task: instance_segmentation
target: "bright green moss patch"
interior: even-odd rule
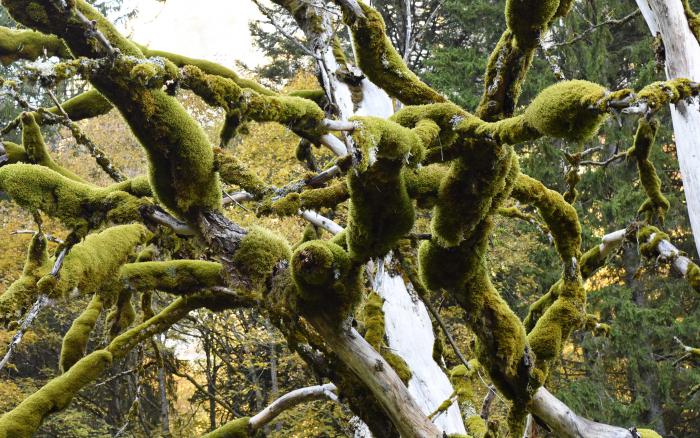
[[[544,89],[526,109],[524,115],[524,121],[542,134],[558,138],[577,141],[584,140],[596,134],[600,126],[607,117],[606,113],[599,110],[598,106],[606,94],[606,90],[597,84],[580,80],[560,82]],[[519,0],[513,0],[517,4]]]
[[[329,241],[314,240],[302,244],[295,250],[291,260],[292,276],[296,285],[302,310],[307,313],[346,316],[361,298],[361,268],[352,263],[348,253],[341,247]]]
[[[366,18],[359,18],[350,24],[357,56],[358,65],[371,81],[375,83],[393,97],[408,105],[416,105],[429,103],[444,102],[446,99],[424,83],[412,72],[408,69],[401,56],[392,45],[386,34],[386,28],[382,17],[378,11],[360,1],[359,4]]]
[[[153,195],[151,189],[149,181],[147,176],[142,175],[117,183],[113,184],[108,187],[110,191],[122,191],[137,197],[149,197]]]
[[[276,122],[288,127],[301,136],[315,139],[327,132],[321,123],[325,117],[325,113],[316,103],[307,99],[289,96],[272,96],[261,94],[249,89],[243,89],[232,80],[218,76],[208,75],[196,67],[187,65],[182,72],[183,81],[182,85],[204,99],[208,104],[223,108],[229,116],[235,115],[239,120],[253,120],[259,122]]]
[[[242,277],[253,290],[261,291],[266,289],[267,283],[270,278],[277,263],[283,260],[289,260],[292,256],[288,243],[282,236],[260,227],[251,227],[248,233],[241,241],[232,261],[237,268]]]
[[[8,159],[7,164],[20,163],[29,163],[29,158],[26,152],[23,147],[17,144],[7,141],[2,142],[2,146]]]
[[[76,288],[81,294],[95,293],[106,281],[114,278],[119,269],[133,252],[135,246],[144,242],[150,234],[143,225],[137,224],[126,225],[111,227],[99,233],[87,236],[84,241],[74,246],[65,258],[57,280],[51,275],[46,276],[38,282],[38,288],[48,294],[54,296],[66,296]]]
[[[654,257],[658,252],[658,244],[663,240],[670,240],[669,236],[655,227],[647,225],[639,229],[637,233],[637,238],[639,245],[640,252],[646,257]]]
[[[63,339],[59,362],[59,369],[63,372],[67,371],[84,356],[89,338],[90,334],[94,328],[103,307],[103,301],[99,294],[95,293],[89,304],[79,317],[75,319]]]
[[[663,225],[665,215],[670,207],[670,203],[661,191],[661,181],[657,174],[653,163],[650,161],[649,156],[654,143],[659,124],[658,120],[654,119],[648,122],[645,118],[639,118],[638,127],[635,137],[633,147],[627,151],[627,157],[633,157],[636,161],[641,183],[647,196],[647,198],[640,207],[638,213],[645,214],[647,222],[657,222]]]
[[[539,319],[532,330],[528,335],[528,341],[537,359],[536,366],[545,376],[548,374],[551,363],[559,358],[564,343],[573,331],[582,326],[585,321],[585,291],[580,283],[573,281],[566,281],[562,286],[558,299],[554,301]]]
[[[691,86],[691,81],[683,78],[679,78],[663,82],[655,82],[646,86],[637,93],[637,101],[641,101],[647,104],[650,110],[655,111],[668,104],[678,102],[679,100],[688,98],[697,95]]]
[[[49,272],[52,264],[49,260],[47,250],[47,240],[43,234],[37,233],[33,237],[28,249],[27,255],[21,276],[8,287],[0,296],[0,323],[5,323],[12,320],[18,320],[37,298],[39,294],[36,285],[38,280]]]
[[[637,429],[637,433],[639,434],[641,438],[662,438],[662,436],[656,432],[650,429]]]
[[[535,47],[539,42],[539,38],[543,36],[545,31],[557,13],[559,9],[560,0],[507,0],[505,14],[508,27],[515,36],[519,46],[524,47]]]
[[[581,235],[581,227],[576,210],[557,192],[547,188],[541,182],[521,173],[516,180],[512,195],[519,201],[536,206],[546,223],[554,239],[557,250],[563,262],[567,265],[574,258],[578,259],[580,255]]]
[[[266,190],[267,184],[260,178],[244,166],[234,155],[231,151],[216,148],[214,149],[215,157],[215,168],[219,173],[221,180],[228,184],[233,184],[237,185],[242,189],[252,194],[258,195]]]
[[[32,61],[44,56],[45,51],[48,56],[56,56],[60,58],[67,58],[71,56],[70,52],[61,39],[51,35],[47,35],[30,30],[24,30],[12,29],[5,27],[0,27],[0,63],[7,65],[20,59],[24,59]]]
[[[414,221],[414,213],[413,204],[409,196],[403,176],[403,165],[413,157],[419,157],[422,145],[418,137],[409,130],[394,123],[374,118],[361,118],[359,128],[354,135],[358,148],[362,153],[362,159],[357,168],[358,172],[351,172],[347,179],[348,189],[350,196],[349,219],[347,229],[347,239],[350,256],[353,260],[361,262],[373,257],[384,255],[395,245],[396,241],[412,228]]]
[[[112,354],[105,350],[98,350],[80,360],[64,374],[53,379],[36,392],[25,399],[14,409],[4,414],[0,419],[0,437],[7,438],[29,438],[34,435],[46,416],[66,408],[78,391],[102,374],[112,361]]]
[[[106,222],[121,223],[141,220],[139,208],[145,205],[151,205],[149,201],[134,197],[125,192],[105,189],[71,180],[43,166],[27,164],[13,164],[0,167],[0,190],[6,192],[17,204],[31,211],[39,210],[58,219],[67,227],[86,231]]]
[[[108,113],[113,108],[112,105],[100,92],[93,88],[87,91],[67,100],[60,105],[68,115],[71,120],[75,122],[82,120],[91,118]],[[55,115],[60,113],[57,107],[53,107],[48,110]]]
[[[382,308],[384,299],[375,292],[371,292],[366,299],[363,310],[362,319],[366,330],[364,336],[365,340],[376,350],[380,352],[380,348],[383,342],[385,331],[384,314]]]
[[[686,278],[691,287],[697,292],[700,293],[700,268],[697,264],[690,262],[688,268],[688,270],[686,274]]]
[[[200,438],[248,438],[250,435],[248,426],[250,418],[248,416],[243,418],[237,419],[229,422],[215,430],[204,435]]]
[[[474,438],[484,438],[488,431],[488,426],[485,420],[478,415],[473,415],[468,417],[465,421],[465,426],[469,434]]]
[[[464,240],[470,239],[487,216],[498,209],[506,198],[519,172],[519,166],[516,154],[510,146],[476,148],[467,156],[453,162],[448,173],[441,182],[438,198],[431,225],[433,236],[437,243],[445,247],[457,246]]]
[[[205,288],[216,286],[224,286],[223,271],[222,266],[218,263],[199,260],[171,260],[169,261],[150,261],[123,265],[119,270],[119,282],[128,288],[135,291],[159,290],[179,295],[187,294]]]
[[[74,181],[85,182],[81,177],[56,163],[49,154],[40,128],[35,119],[33,114],[24,112],[20,117],[22,128],[22,139],[23,147],[26,152],[28,160],[31,163],[40,165],[48,168]]]

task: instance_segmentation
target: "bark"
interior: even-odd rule
[[[319,315],[309,319],[314,327],[341,360],[349,366],[352,370],[372,392],[399,431],[403,438],[435,438],[442,437],[443,433],[426,417],[399,377],[393,369],[364,339],[357,331],[350,327],[338,327],[337,322],[328,320]]]
[[[660,35],[664,43],[666,60],[665,68],[668,79],[683,78],[700,81],[700,45],[690,28],[681,0],[636,0],[638,5],[653,36]],[[697,100],[691,103],[683,102],[671,105],[671,109],[679,163],[682,177],[688,212],[697,250],[700,254],[700,114]]]
[[[332,384],[321,385],[298,389],[284,395],[276,400],[249,420],[249,429],[256,430],[268,424],[284,411],[302,403],[315,400],[326,399],[334,401],[338,401],[336,394],[337,388]]]

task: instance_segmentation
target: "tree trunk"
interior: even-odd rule
[[[636,0],[636,1],[653,36],[661,35],[665,48],[666,64],[665,62],[667,79],[687,78],[700,83],[700,45],[691,30],[681,0]],[[697,251],[700,255],[700,115],[698,103],[679,102],[671,108],[677,151],[689,216]]]

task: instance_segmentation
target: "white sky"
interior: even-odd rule
[[[154,49],[169,51],[192,57],[205,58],[233,68],[237,59],[252,68],[264,62],[264,55],[254,48],[248,26],[249,21],[263,18],[256,6],[249,0],[167,0],[163,2],[152,0],[124,0],[124,6],[127,10],[137,6],[139,11],[138,17],[128,23],[120,25],[121,29],[133,39]]]

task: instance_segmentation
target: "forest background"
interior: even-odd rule
[[[282,338],[258,312],[247,309],[217,313],[200,310],[155,340],[160,348],[138,348],[100,381],[85,388],[67,410],[46,419],[37,436],[56,437],[147,436],[193,436],[236,418],[256,413],[283,392],[317,383],[300,359],[288,351]],[[580,415],[605,423],[643,425],[670,437],[700,436],[700,365],[685,357],[675,338],[688,345],[700,345],[700,298],[663,264],[642,260],[635,245],[625,245],[608,265],[589,280],[589,311],[609,326],[609,333],[576,332],[570,339],[547,387]],[[567,18],[553,26],[546,44],[546,56],[538,56],[525,84],[521,102],[530,102],[538,91],[558,80],[584,78],[611,89],[636,88],[663,78],[661,55],[633,0],[581,0]],[[480,98],[487,58],[504,28],[504,0],[424,0],[413,2],[417,21],[429,19],[431,24],[408,55],[409,65],[422,79],[464,108],[474,108]],[[519,316],[557,280],[557,256],[546,231],[536,224],[503,219],[489,245],[492,282]],[[581,166],[576,206],[583,226],[583,249],[595,245],[606,232],[629,225],[644,199],[634,162],[618,160],[606,166]],[[44,310],[24,339],[11,364],[0,372],[0,413],[5,412],[56,375],[62,336],[87,303],[83,297]],[[249,134],[228,146],[261,177],[278,186],[303,176],[307,170],[295,157],[298,138],[281,126],[251,124]],[[286,90],[314,88],[316,82],[311,61],[298,44],[268,31],[270,24],[252,22],[249,28],[256,44],[268,58],[260,67],[238,66],[244,73],[268,85],[283,84]],[[663,119],[652,158],[671,206],[664,225],[676,246],[698,261],[687,217],[670,121]],[[284,413],[266,430],[270,437],[347,437],[350,414],[331,402],[313,402]],[[126,124],[114,112],[79,124],[85,133],[106,151],[114,163],[132,177],[144,173],[147,160]],[[0,293],[19,276],[30,235],[15,232],[36,228],[31,215],[0,199]],[[569,164],[557,140],[546,139],[520,146],[521,166],[524,172],[563,193],[567,188],[565,177]],[[110,182],[85,149],[58,128],[46,136],[54,160],[88,180],[102,185]],[[602,147],[595,159],[604,159],[630,146],[636,124],[613,119],[581,148]],[[306,224],[299,218],[262,218],[234,204],[227,213],[244,227],[253,222],[283,231],[289,241],[298,241]],[[473,347],[459,307],[438,294],[430,299],[465,353]],[[381,0],[372,2],[383,14],[395,46],[403,49],[403,0]],[[215,144],[224,116],[185,92],[183,103],[206,129]],[[130,19],[136,14],[116,0],[96,2],[99,9]],[[4,96],[0,102],[0,125],[18,116],[15,105]],[[47,94],[38,88],[21,90],[37,105],[51,105]],[[60,100],[80,93],[86,84],[68,81],[60,91]],[[296,32],[291,18],[273,12],[272,19],[294,36]],[[67,233],[58,223],[47,220],[43,229],[59,239]],[[507,406],[497,397],[490,418],[504,419]],[[441,350],[448,370],[460,362],[448,346]],[[0,327],[0,355],[16,330]],[[488,388],[475,387],[472,404],[479,406]],[[0,67],[1,76],[12,78],[14,67]],[[12,20],[0,11],[0,25],[12,25]],[[530,159],[528,147],[541,151]],[[92,342],[99,343],[100,325]],[[696,11],[700,2],[690,1]]]

